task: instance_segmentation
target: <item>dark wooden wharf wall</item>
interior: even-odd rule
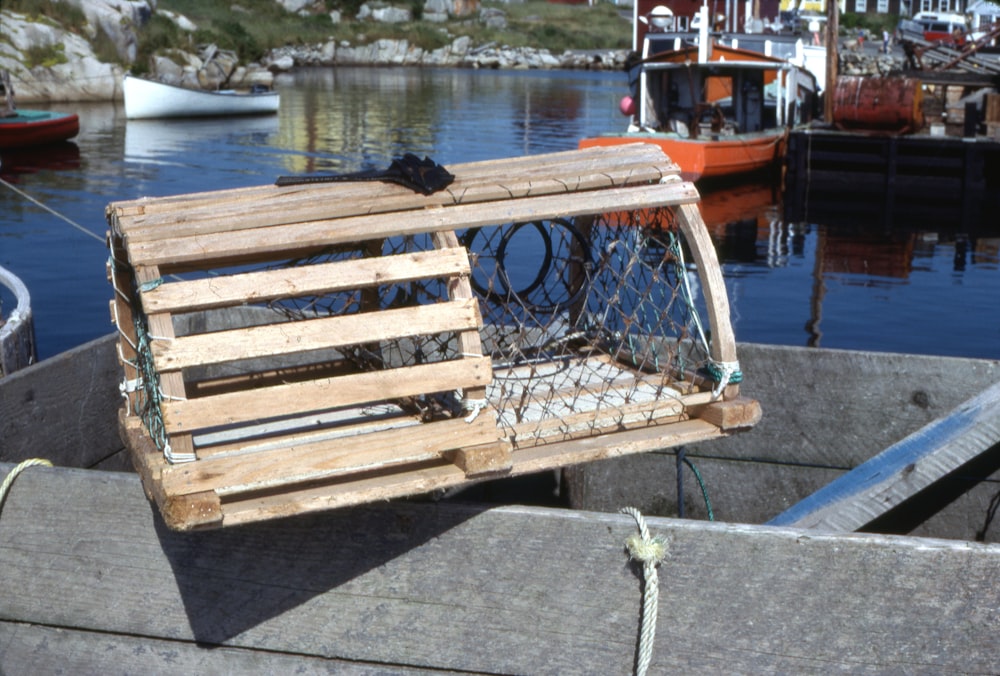
[[[855,224],[861,215],[867,223],[881,223],[887,226],[916,222],[971,228],[993,226],[1000,203],[1000,142],[979,138],[879,135],[823,130],[800,130],[789,134],[784,183],[784,221],[797,222],[822,219],[825,225]]]

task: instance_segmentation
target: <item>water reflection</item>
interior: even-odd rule
[[[9,182],[18,183],[20,175],[37,173],[41,171],[67,171],[78,170],[81,164],[79,147],[74,142],[65,141],[48,145],[25,148],[6,149],[0,152],[0,177]]]
[[[282,90],[281,127],[276,145],[293,150],[284,159],[286,173],[345,172],[384,166],[389,159],[408,152],[430,156],[444,164],[571,149],[592,128],[607,128],[617,83],[605,73],[514,73],[440,69],[389,68],[315,68],[279,77],[275,85]]]
[[[997,357],[1000,321],[983,309],[995,304],[996,272],[1000,267],[1000,223],[964,228],[947,219],[914,219],[906,209],[876,214],[874,218],[843,218],[843,208],[829,214],[813,209],[808,222],[790,223],[782,221],[781,194],[767,181],[730,185],[714,191],[702,191],[702,211],[717,248],[730,291],[738,339],[749,340],[776,331],[787,334],[798,324],[803,343],[810,346],[881,349],[939,354]]]
[[[393,158],[411,152],[447,165],[575,149],[578,139],[622,127],[618,104],[625,83],[623,74],[582,72],[511,72],[405,68],[316,68],[277,77],[283,105],[279,115],[226,121],[125,121],[120,104],[67,104],[53,108],[79,113],[82,131],[73,143],[49,157],[3,158],[3,177],[33,199],[70,218],[92,234],[89,238],[36,204],[6,188],[0,192],[0,263],[16,272],[32,291],[40,356],[49,356],[111,331],[106,312],[110,291],[104,272],[107,259],[105,207],[114,201],[270,184],[280,175],[386,168]],[[1000,314],[995,313],[1000,232],[956,227],[947,212],[918,220],[911,211],[896,213],[887,225],[884,213],[853,208],[852,194],[843,195],[837,212],[809,211],[807,220],[784,219],[777,179],[767,176],[724,186],[705,186],[701,207],[723,266],[738,341],[1000,358]],[[512,266],[523,262],[512,241],[507,257]]]

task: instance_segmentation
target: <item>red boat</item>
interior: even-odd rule
[[[0,71],[0,150],[51,144],[66,141],[76,136],[79,131],[79,119],[76,114],[31,110],[18,110],[14,100],[14,95],[8,71]]]
[[[49,144],[67,140],[76,136],[79,131],[79,119],[76,114],[31,110],[16,110],[14,115],[0,117],[0,149],[6,149]]]

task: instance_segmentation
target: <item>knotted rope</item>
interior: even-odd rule
[[[643,563],[643,603],[639,643],[637,649],[635,672],[636,676],[644,676],[650,664],[655,636],[658,607],[658,575],[655,567],[666,557],[667,549],[666,539],[660,537],[651,538],[643,516],[637,509],[630,507],[621,508],[621,513],[629,514],[636,520],[640,535],[631,535],[625,543],[631,559]]]
[[[1,510],[11,486],[18,475],[26,469],[33,466],[41,466],[52,467],[52,463],[44,459],[33,458],[21,462],[12,469],[0,484],[0,508]]]

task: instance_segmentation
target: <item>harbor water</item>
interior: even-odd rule
[[[80,114],[81,133],[73,142],[48,149],[3,154],[0,191],[0,264],[19,276],[31,292],[39,357],[45,358],[113,331],[108,308],[112,290],[106,278],[105,208],[110,202],[274,183],[279,175],[383,168],[405,152],[430,157],[443,165],[574,149],[580,137],[618,129],[625,123],[617,107],[626,85],[622,73],[389,68],[305,69],[276,79],[282,99],[279,115],[225,120],[126,121],[121,104],[58,104],[50,107]],[[1000,359],[1000,225],[967,233],[946,218],[931,222],[887,224],[883,214],[859,214],[852,224],[782,223],[779,193],[771,178],[703,190],[702,210],[722,261],[737,341]],[[0,296],[0,313],[12,301]]]

